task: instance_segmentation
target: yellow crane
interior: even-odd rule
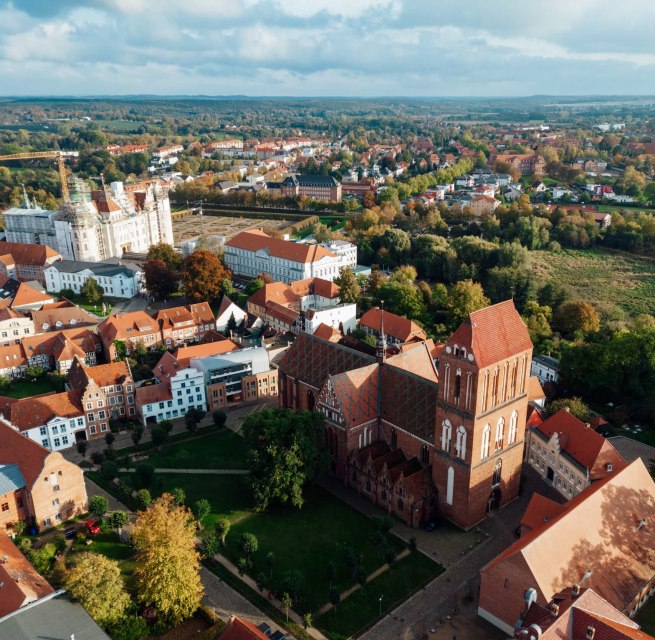
[[[65,203],[70,201],[66,169],[64,159],[68,155],[72,154],[60,151],[43,151],[41,152],[30,152],[4,155],[0,156],[0,162],[12,160],[24,160],[48,158],[55,158],[57,161],[61,185],[62,196]]]

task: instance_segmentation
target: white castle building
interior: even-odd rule
[[[85,182],[71,175],[71,201],[63,204],[56,213],[31,206],[28,201],[23,208],[12,208],[5,213],[5,230],[8,241],[45,244],[57,250],[65,259],[88,262],[98,262],[114,257],[120,257],[126,252],[145,253],[151,245],[161,242],[173,244],[173,234],[169,199],[167,189],[157,182],[142,182],[127,186],[120,182],[114,182],[107,188],[91,192]]]

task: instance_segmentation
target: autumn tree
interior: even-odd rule
[[[458,325],[474,311],[481,309],[489,305],[489,300],[484,294],[483,288],[479,283],[475,283],[470,280],[463,280],[451,286],[448,293],[447,307],[453,325]]]
[[[89,277],[83,285],[80,291],[82,296],[87,300],[89,304],[95,304],[101,301],[104,294],[104,289],[100,286],[95,278]]]
[[[222,283],[224,279],[231,277],[231,272],[225,268],[221,259],[210,251],[202,250],[188,255],[184,260],[182,271],[182,286],[189,302],[198,302],[216,300],[222,292]]]
[[[300,508],[304,502],[303,490],[306,483],[315,478],[316,474],[325,466],[325,457],[318,445],[324,423],[322,416],[314,412],[295,412],[284,409],[267,409],[247,416],[243,424],[243,428],[249,464],[251,472],[249,476],[257,510],[264,510],[274,501]]]
[[[179,272],[182,266],[182,256],[176,251],[172,245],[163,242],[149,246],[150,247],[147,254],[147,258],[149,261],[160,260],[172,271]]]
[[[78,555],[66,574],[64,583],[66,588],[73,598],[81,603],[84,608],[98,624],[104,626],[118,621],[123,615],[130,602],[130,598],[125,589],[123,579],[117,562],[99,554],[86,552]]]
[[[587,302],[570,300],[563,303],[559,306],[554,315],[554,323],[557,329],[566,335],[571,335],[579,331],[584,335],[596,332],[600,329],[600,319],[596,308],[591,304]]]
[[[147,292],[157,300],[164,300],[171,296],[178,288],[177,273],[169,268],[163,260],[159,259],[146,261],[143,268]]]
[[[592,415],[587,404],[579,397],[572,397],[570,398],[561,398],[550,402],[546,408],[546,412],[548,416],[552,415],[563,409],[568,410],[573,416],[586,423],[590,421]]]
[[[343,268],[338,276],[334,279],[334,283],[340,287],[340,292],[339,296],[342,303],[355,303],[358,301],[360,294],[360,287],[351,268]]]
[[[326,225],[319,222],[314,225],[312,230],[312,234],[317,243],[326,243],[333,239],[333,233],[330,228]]]
[[[133,532],[133,539],[136,549],[136,567],[134,571],[138,601],[146,606],[152,606],[163,619],[173,624],[177,624],[193,615],[200,605],[203,589],[200,578],[200,557],[195,548],[195,524],[189,510],[177,504],[172,495],[165,493],[151,504],[148,509],[137,514]]]

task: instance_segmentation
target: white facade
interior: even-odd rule
[[[305,331],[312,334],[316,331],[320,324],[325,324],[346,334],[356,329],[356,304],[342,304],[334,306],[310,310],[305,315]]]
[[[12,317],[4,320],[0,320],[0,345],[4,346],[16,344],[20,344],[22,338],[28,336],[34,335],[34,325],[30,317],[24,316],[19,317]]]
[[[203,372],[189,367],[181,370],[168,379],[170,383],[170,397],[152,403],[140,405],[139,409],[143,424],[147,423],[149,418],[159,422],[163,420],[184,417],[188,410],[194,408],[206,410],[207,406],[206,397],[206,391]]]
[[[235,304],[231,303],[216,319],[216,330],[222,333],[226,330],[228,321],[233,314],[238,327],[247,317],[247,313]]]
[[[55,212],[31,206],[27,201],[25,208],[12,208],[4,212],[6,240],[10,242],[47,245],[58,251],[57,239],[54,226]]]
[[[79,430],[86,434],[86,424],[84,416],[77,417],[67,418],[55,416],[44,425],[23,431],[21,433],[46,448],[52,451],[57,451],[69,448],[76,443],[76,434]],[[7,424],[14,426],[6,420],[1,419]]]
[[[55,263],[44,271],[47,292],[59,292],[64,289],[71,289],[79,294],[88,278],[93,277],[104,290],[104,294],[108,297],[128,299],[134,297],[142,290],[142,273],[129,269],[122,265],[83,263],[65,260]]]
[[[550,356],[546,356],[538,355],[539,356],[534,356],[531,365],[531,375],[536,376],[542,384],[550,382],[555,383],[559,382],[559,360]]]

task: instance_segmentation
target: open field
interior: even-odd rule
[[[543,251],[530,252],[531,271],[543,282],[548,281],[557,282],[567,286],[573,291],[576,299],[588,301],[594,303],[605,317],[612,316],[617,306],[631,316],[643,313],[655,314],[655,261],[651,258],[599,248],[587,250],[565,250],[560,254]]]
[[[174,242],[177,245],[188,240],[194,239],[201,235],[205,236],[210,235],[225,236],[227,240],[244,231],[257,228],[280,230],[286,228],[298,220],[293,220],[257,218],[236,217],[207,215],[200,216],[195,214],[179,218],[174,218],[173,225]],[[312,215],[308,212],[307,216]]]
[[[11,385],[6,389],[2,389],[2,395],[13,398],[25,398],[44,393],[55,392],[59,393],[63,391],[63,381],[57,380],[44,376],[34,381],[26,380],[18,380],[12,381]]]

